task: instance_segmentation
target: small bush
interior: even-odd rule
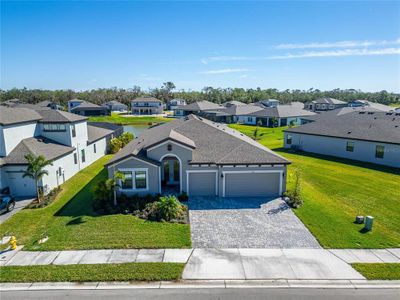
[[[114,154],[118,152],[122,147],[122,142],[118,138],[114,138],[110,140],[110,150],[112,154]]]
[[[293,189],[286,192],[285,194],[289,199],[288,205],[292,207],[293,208],[298,208],[303,204],[303,200],[301,197],[301,189],[300,174],[297,170],[294,174],[294,187]]]
[[[121,141],[122,145],[122,147],[125,147],[128,143],[134,139],[134,135],[132,133],[128,132],[124,132],[118,139]]]
[[[155,204],[160,214],[162,220],[169,221],[178,218],[179,216],[182,212],[182,208],[180,203],[176,197],[174,196],[164,196],[159,199],[159,201],[155,202]]]

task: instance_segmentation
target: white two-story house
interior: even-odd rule
[[[108,141],[115,135],[115,131],[87,124],[87,118],[66,112],[48,109],[6,108],[0,107],[0,190],[9,186],[11,194],[17,197],[30,197],[35,196],[35,183],[30,177],[23,177],[27,167],[26,155],[31,154],[35,156],[43,155],[48,160],[52,160],[52,166],[47,166],[48,175],[44,176],[39,184],[45,194],[70,178],[83,168],[89,165],[107,153]]]
[[[131,101],[131,108],[132,114],[137,115],[148,115],[159,114],[163,114],[164,110],[162,101],[153,97],[140,97]]]

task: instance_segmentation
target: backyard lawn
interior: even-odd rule
[[[301,174],[303,205],[300,209],[294,210],[296,214],[316,237],[322,246],[328,248],[375,248],[400,247],[400,187],[400,170],[382,167],[370,164],[336,158],[320,156],[303,153],[294,153],[283,150],[283,128],[265,128],[259,127],[259,142],[287,158],[292,162],[288,170],[291,175],[295,169],[299,170]],[[375,217],[373,231],[364,233],[362,225],[353,224],[356,215],[371,215]],[[254,136],[255,126],[235,125],[229,125],[233,128],[237,129],[250,136]],[[289,188],[292,182],[289,174]]]
[[[106,177],[106,170],[102,167],[112,156],[105,156],[81,171],[64,184],[60,193],[54,203],[45,208],[35,209],[24,209],[1,225],[0,235],[11,234],[16,236],[19,244],[24,244],[26,249],[37,250],[97,249],[102,248],[183,248],[191,246],[189,225],[145,221],[132,215],[96,215],[92,209],[92,196],[91,192],[96,182]],[[50,238],[46,243],[37,244],[38,239],[47,234]]]
[[[144,116],[146,117],[136,116],[132,117],[134,116],[125,117],[115,113],[112,113],[111,116],[107,116],[91,117],[90,116],[89,121],[94,122],[106,122],[113,123],[121,125],[153,125],[159,123],[163,123],[168,122],[174,120],[173,118],[157,117],[152,117]]]

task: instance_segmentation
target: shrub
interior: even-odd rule
[[[118,139],[121,141],[122,147],[125,147],[128,143],[134,139],[134,135],[132,133],[128,132],[124,132]]]
[[[118,152],[122,147],[122,143],[120,139],[116,138],[114,138],[110,140],[110,149],[112,154],[114,154]]]
[[[155,202],[156,208],[158,209],[161,219],[168,221],[178,218],[181,213],[182,215],[182,208],[180,203],[176,197],[174,196],[163,196],[165,197],[160,197],[159,201]]]
[[[300,207],[303,203],[303,199],[301,197],[301,187],[300,176],[301,178],[299,171],[296,171],[294,174],[294,186],[293,190],[290,190],[285,193],[285,197],[286,195],[289,199],[288,205],[292,207],[295,208],[296,208]]]

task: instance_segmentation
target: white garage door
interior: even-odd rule
[[[226,173],[224,177],[225,181],[225,197],[256,197],[260,196],[275,197],[279,196],[280,188],[280,173]]]
[[[30,197],[35,196],[36,192],[35,191],[35,186],[34,182],[31,178],[27,177],[23,178],[23,173],[20,173],[14,172],[12,173],[8,173],[8,182],[10,189],[11,194],[18,197]]]
[[[204,172],[194,173],[190,172],[188,177],[189,181],[189,190],[188,192],[189,196],[215,196],[216,194],[216,172]]]

